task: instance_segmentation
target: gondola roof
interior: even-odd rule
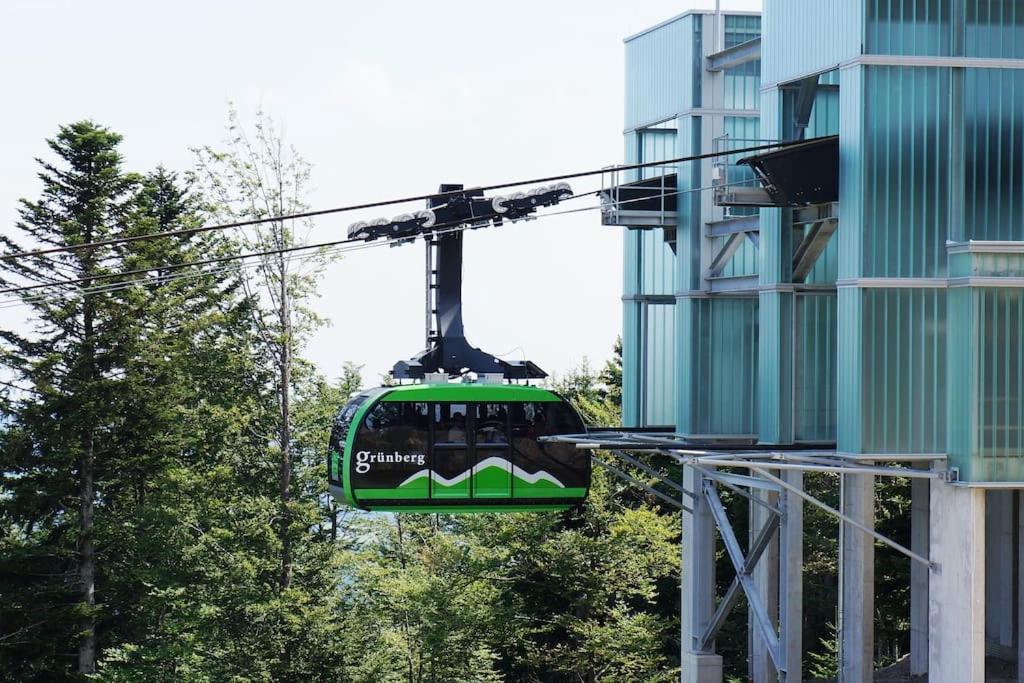
[[[389,402],[398,401],[418,402],[423,401],[492,401],[496,402],[509,401],[553,402],[562,400],[555,393],[542,387],[508,384],[462,383],[449,383],[447,384],[413,384],[393,386],[380,400]]]

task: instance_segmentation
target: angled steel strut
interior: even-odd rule
[[[396,240],[400,243],[412,242],[418,237],[425,238],[427,253],[427,347],[409,359],[395,363],[391,374],[398,379],[423,379],[427,374],[446,373],[452,377],[468,372],[480,374],[499,374],[509,379],[545,378],[547,374],[530,360],[506,361],[473,346],[465,338],[462,314],[462,251],[463,229],[499,226],[506,220],[514,221],[526,218],[541,207],[553,206],[573,193],[568,184],[560,183],[512,195],[486,198],[480,189],[463,190],[463,185],[444,184],[438,189],[442,196],[430,199],[426,210],[375,221],[354,223],[348,229],[349,238],[369,240],[382,239]]]

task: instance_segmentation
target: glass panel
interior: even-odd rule
[[[760,85],[760,59],[724,71],[724,82],[725,107],[732,109],[756,109],[758,105],[758,93]],[[760,35],[760,16],[725,15],[724,40],[725,48],[729,48],[754,39]]]
[[[753,39],[759,37],[761,32],[761,17],[754,15],[725,15],[724,20],[724,36],[725,48],[730,48]]]
[[[946,373],[944,369],[947,358],[945,326],[946,292],[941,289],[865,289],[862,294],[862,362],[861,393],[863,397],[861,435],[863,453],[933,453],[946,451]]]
[[[506,404],[479,404],[471,408],[475,415],[475,443],[478,448],[488,444],[508,444],[507,425],[508,416]]]
[[[946,259],[945,242],[949,233],[949,170],[950,144],[949,117],[946,105],[950,100],[951,84],[950,70],[927,67],[868,67],[866,71],[863,177],[864,216],[861,222],[862,277],[940,277],[945,275]]]
[[[979,69],[965,69],[964,152],[965,206],[965,239],[979,240],[1016,241],[1024,239],[1024,193],[1020,190],[1024,171],[1024,72],[1014,69]]]
[[[360,426],[354,446],[352,473],[354,488],[382,489],[396,489],[402,492],[401,497],[417,497],[426,495],[428,488],[427,450],[429,437],[428,403],[383,402],[374,407]]]
[[[439,403],[434,406],[434,421],[435,429],[434,436],[436,444],[467,444],[467,404],[459,404]]]
[[[1021,32],[1024,27],[1024,0],[966,0],[966,18],[965,55],[971,57],[1012,58],[1024,58],[1024,41],[1020,40]]]
[[[691,323],[696,334],[692,342],[692,375],[687,383],[688,393],[681,395],[680,426],[684,432],[695,435],[710,434],[743,435],[757,433],[758,319],[758,299],[697,299],[692,302]]]
[[[332,428],[329,443],[329,481],[336,485],[342,485],[342,458],[344,454],[345,444],[353,418],[358,409],[369,398],[371,394],[360,394],[347,403],[336,415]]]
[[[676,355],[675,344],[675,304],[647,304],[644,309],[645,326],[644,333],[643,409],[641,417],[643,426],[666,426],[675,424],[675,383],[676,379],[675,366]]]
[[[963,9],[963,21],[956,21],[954,9],[956,5],[948,0],[868,0],[866,32],[868,53],[925,56],[951,56],[960,53],[967,57],[1018,58],[1024,57],[1024,43],[1018,38],[1024,25],[1024,0],[966,0],[960,5]],[[958,51],[955,47],[962,37],[963,49]]]
[[[951,7],[949,0],[867,0],[867,22],[866,33],[868,54],[882,54],[947,56],[952,54]]]
[[[573,410],[562,403],[521,403],[510,405],[512,429],[513,462],[516,468],[513,481],[513,496],[517,498],[557,497],[566,495],[565,489],[586,487],[589,477],[589,459],[587,455],[572,446],[563,444],[542,444],[537,441],[538,437],[562,433],[580,433],[583,429],[583,425]]]
[[[980,321],[977,376],[978,454],[983,458],[994,459],[996,464],[988,464],[990,476],[997,479],[1019,478],[1024,454],[1024,401],[1021,397],[1024,392],[1024,367],[1021,342],[1024,338],[1024,293],[1016,289],[1006,288],[978,289],[977,295],[978,317]]]
[[[723,120],[725,137],[720,144],[722,149],[739,149],[763,144],[760,135],[759,119],[755,117],[747,117],[725,116]],[[748,155],[736,154],[724,158],[725,180],[726,184],[750,187],[758,186],[754,173],[749,166],[738,164],[739,159]],[[757,272],[757,252],[745,244],[734,258],[723,274],[727,276],[753,274]],[[737,216],[756,215],[759,209],[751,207],[724,207],[726,217]],[[740,270],[731,270],[732,262],[741,263]]]
[[[794,367],[795,387],[795,435],[797,440],[812,441],[827,441],[836,439],[837,401],[836,387],[837,321],[837,299],[835,294],[800,294],[795,299],[796,330]]]

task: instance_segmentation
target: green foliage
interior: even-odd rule
[[[326,495],[324,447],[335,410],[362,386],[362,368],[345,362],[331,381],[301,357],[304,341],[321,321],[308,306],[327,254],[300,266],[286,259],[264,260],[255,272],[226,269],[167,271],[165,267],[213,255],[301,243],[304,225],[277,221],[246,233],[180,235],[0,263],[3,284],[86,277],[145,268],[152,274],[113,288],[93,282],[23,299],[33,323],[31,332],[0,331],[4,369],[32,393],[4,393],[0,443],[0,679],[25,681],[82,680],[77,657],[95,632],[96,678],[113,681],[343,681],[347,682],[666,681],[678,679],[679,513],[660,499],[597,469],[588,501],[565,513],[432,516],[370,515],[339,507]],[[62,127],[49,145],[55,160],[41,162],[39,199],[22,203],[18,237],[0,237],[8,254],[35,244],[65,245],[195,227],[214,217],[264,217],[299,209],[309,170],[260,116],[249,139],[233,113],[225,151],[201,148],[198,174],[182,177],[164,169],[138,175],[122,169],[118,135],[89,121]],[[831,676],[835,668],[836,521],[813,507],[805,507],[805,640],[813,676]],[[623,391],[620,340],[611,359],[596,372],[586,363],[552,382],[591,425],[619,425]],[[878,661],[888,662],[906,651],[908,563],[887,551],[878,552]],[[885,482],[879,487],[878,529],[907,544],[909,489]],[[717,642],[732,675],[745,676],[745,618],[741,604]],[[836,480],[828,475],[806,475],[809,492],[837,506]],[[721,492],[742,540],[746,535],[746,502]],[[609,453],[597,454],[653,488],[674,492]],[[86,595],[83,557],[94,549],[95,601]],[[733,578],[727,557],[718,554],[720,594]],[[678,466],[658,463],[669,476],[679,479]]]
[[[836,679],[839,674],[839,650],[837,630],[834,623],[827,623],[828,633],[818,641],[819,649],[810,653],[808,661],[807,673],[810,678],[817,680],[829,680]]]

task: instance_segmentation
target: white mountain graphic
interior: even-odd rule
[[[449,479],[428,469],[421,470],[413,474],[401,483],[400,487],[423,478],[429,477],[436,483],[446,486],[453,486],[473,476],[474,472],[478,473],[489,467],[497,467],[530,484],[534,484],[541,480],[549,482],[561,488],[565,488],[564,484],[551,474],[543,470],[533,473],[526,472],[506,459],[494,456],[486,458],[471,468]]]

